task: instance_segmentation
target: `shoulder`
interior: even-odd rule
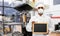
[[[51,19],[51,17],[46,15],[45,14],[45,18],[50,19]]]
[[[34,21],[36,18],[36,16],[32,16],[30,20]]]
[[[31,19],[37,18],[36,17],[36,16],[32,16]]]

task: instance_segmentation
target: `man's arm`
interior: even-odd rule
[[[52,22],[51,18],[49,18],[49,22],[48,27],[49,34],[54,30],[54,26]]]
[[[31,18],[29,22],[26,26],[26,30],[29,32],[33,31],[32,30],[32,24],[33,18]]]

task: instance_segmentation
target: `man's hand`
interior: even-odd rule
[[[36,23],[34,22],[36,21],[32,21],[32,24]]]
[[[51,34],[51,32],[52,31],[48,30],[48,34]]]

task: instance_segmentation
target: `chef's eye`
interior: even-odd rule
[[[40,7],[37,8],[40,9]]]

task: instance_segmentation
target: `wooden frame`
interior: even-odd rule
[[[32,33],[35,34],[48,34],[48,24],[46,23],[32,23]],[[34,24],[47,24],[47,32],[34,32]]]

